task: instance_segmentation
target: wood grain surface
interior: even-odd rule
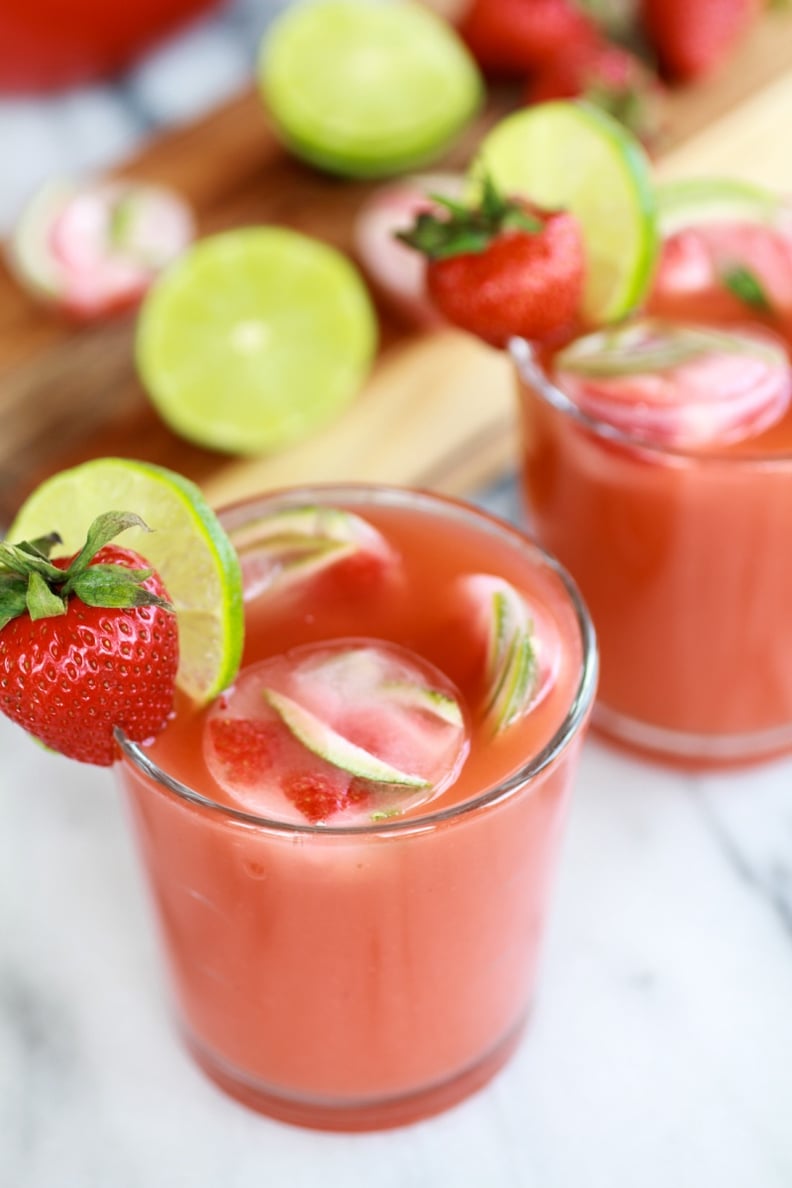
[[[259,489],[305,481],[377,479],[464,494],[513,466],[516,451],[511,369],[503,356],[458,333],[443,330],[420,334],[381,308],[381,347],[375,371],[357,401],[336,423],[317,436],[276,456],[242,460],[194,447],[174,436],[156,416],[135,376],[133,361],[134,316],[78,328],[30,301],[0,265],[0,524],[7,522],[26,493],[48,473],[93,456],[112,454],[144,458],[174,467],[198,481],[217,504]],[[320,175],[287,155],[276,141],[257,96],[251,90],[194,125],[170,133],[153,142],[117,172],[174,185],[195,206],[201,235],[236,225],[267,222],[292,226],[351,251],[354,215],[373,187]],[[792,190],[792,158],[785,147],[792,118],[792,16],[769,13],[726,70],[705,84],[675,91],[657,165],[660,176],[725,173],[753,178]],[[463,168],[485,130],[514,104],[510,95],[499,93],[442,165]]]

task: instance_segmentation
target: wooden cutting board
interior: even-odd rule
[[[241,460],[199,449],[179,440],[157,419],[136,379],[132,359],[134,317],[77,329],[30,301],[0,265],[0,524],[7,523],[24,495],[47,474],[90,457],[111,454],[149,459],[175,468],[198,481],[216,504],[261,489],[306,481],[375,480],[418,485],[463,495],[515,465],[516,441],[511,370],[505,357],[456,332],[438,331],[420,334],[381,309],[381,350],[372,377],[354,405],[328,430],[277,456]],[[354,214],[373,187],[322,176],[289,157],[276,142],[257,96],[251,90],[199,122],[159,138],[117,172],[174,185],[193,203],[202,235],[235,225],[270,222],[293,226],[351,251]],[[792,16],[770,13],[719,77],[671,96],[669,124],[656,168],[663,177],[697,174],[734,174],[792,190],[792,158],[785,148],[792,117]],[[514,103],[510,95],[498,94],[443,165],[463,168],[484,131]]]

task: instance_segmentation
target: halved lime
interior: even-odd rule
[[[240,662],[244,631],[241,573],[236,554],[215,515],[196,486],[178,474],[152,464],[117,458],[100,458],[59,473],[42,483],[23,504],[8,533],[9,540],[21,542],[57,530],[64,543],[55,553],[72,554],[82,545],[88,528],[96,516],[107,510],[137,511],[152,531],[128,529],[117,543],[139,552],[159,573],[174,604],[178,620],[180,657],[178,683],[193,700],[207,702],[232,681]]]
[[[434,159],[462,129],[476,111],[483,96],[482,80],[472,57],[451,26],[424,7],[413,3],[373,4],[365,0],[317,0],[290,8],[275,21],[262,45],[258,71],[262,94],[279,133],[292,151],[323,168],[349,176],[386,176]]]
[[[756,223],[771,226],[775,224],[785,204],[779,196],[754,184],[736,179],[720,178],[696,178],[667,183],[656,188],[660,231],[667,237],[687,227],[711,224],[715,222]]]
[[[571,210],[581,224],[587,263],[584,299],[584,315],[594,324],[619,320],[639,303],[649,287],[658,248],[656,207],[649,160],[640,143],[619,123],[600,110],[581,102],[556,101],[524,109],[502,120],[484,139],[471,170],[474,182],[487,172],[499,188],[510,194],[521,194],[543,208]]]
[[[233,230],[201,240],[158,280],[145,301],[138,324],[137,361],[140,376],[161,416],[177,433],[204,446],[237,454],[255,454],[278,449],[301,439],[330,421],[358,394],[372,362],[377,342],[377,320],[365,285],[352,263],[334,248],[295,231],[273,226]]]

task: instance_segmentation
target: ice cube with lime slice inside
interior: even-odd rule
[[[253,600],[265,592],[279,592],[287,588],[302,587],[329,569],[351,559],[367,563],[370,569],[383,575],[398,564],[398,557],[381,533],[363,518],[348,510],[324,505],[308,505],[282,508],[230,532],[231,538],[239,555],[243,573],[246,600]]]
[[[576,340],[555,357],[555,376],[559,386],[581,411],[602,424],[619,429],[644,442],[659,446],[696,447],[740,441],[762,432],[783,417],[790,403],[790,371],[784,344],[764,329],[747,327],[713,327],[645,317]]]
[[[531,606],[521,592],[503,577],[485,573],[473,573],[459,580],[456,593],[457,603],[464,613],[465,631],[481,643],[480,682],[482,691],[479,712],[495,736],[501,734],[525,716],[546,694],[552,683],[559,660],[560,644],[557,630],[540,608]]]
[[[460,697],[447,678],[428,662],[401,647],[374,640],[355,639],[308,645],[248,667],[211,709],[204,724],[203,749],[209,771],[233,804],[265,816],[317,824],[364,824],[395,817],[433,799],[454,780],[468,752],[468,734]]]

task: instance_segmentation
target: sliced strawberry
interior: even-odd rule
[[[426,266],[424,258],[396,239],[397,232],[407,231],[419,214],[438,210],[430,196],[434,194],[457,200],[462,196],[464,180],[460,174],[438,174],[411,177],[376,189],[358,213],[354,229],[356,254],[375,287],[401,315],[418,325],[429,327],[443,323],[441,314],[426,294]]]
[[[784,415],[790,401],[790,371],[785,347],[770,334],[759,330],[725,330],[646,319],[578,340],[556,357],[555,377],[562,390],[585,414],[652,444],[675,446],[697,446],[738,441],[763,431]]]

